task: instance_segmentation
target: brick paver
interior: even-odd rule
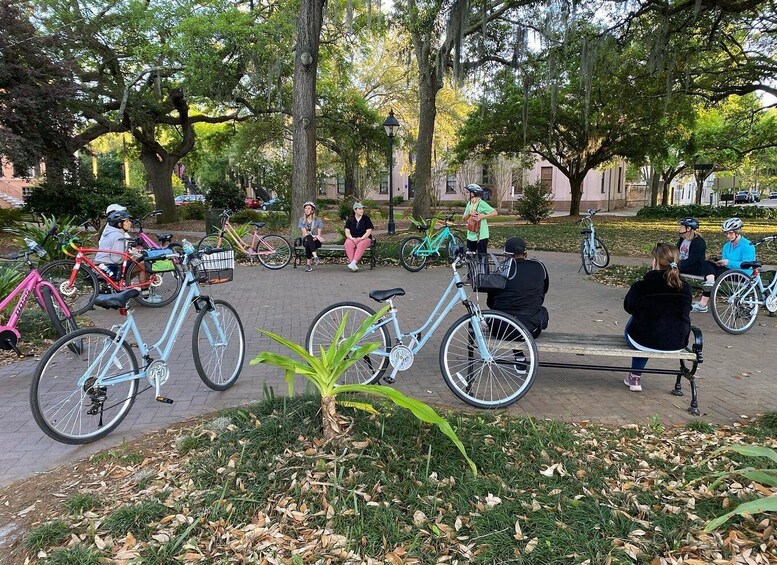
[[[218,409],[259,400],[265,383],[278,394],[287,393],[281,372],[273,367],[246,365],[235,387],[221,394],[205,387],[195,373],[190,350],[192,315],[183,330],[171,362],[172,374],[162,393],[177,401],[171,406],[156,403],[150,390],[142,395],[120,427],[103,440],[84,446],[65,446],[48,439],[37,427],[30,413],[28,392],[36,361],[28,360],[0,368],[0,485],[82,458],[150,430]],[[449,268],[433,268],[414,274],[399,267],[381,266],[352,273],[343,265],[323,264],[311,273],[289,267],[273,272],[259,266],[237,268],[235,282],[207,289],[213,297],[226,299],[238,308],[246,330],[248,360],[263,350],[281,351],[279,347],[254,330],[259,326],[303,343],[310,319],[325,306],[338,301],[359,301],[377,307],[367,296],[368,290],[401,286],[408,292],[396,301],[404,328],[419,327],[450,279]],[[663,425],[681,424],[694,418],[686,412],[690,398],[669,396],[675,378],[661,375],[644,375],[642,394],[628,392],[619,373],[555,369],[541,369],[530,392],[508,411],[519,415],[611,424],[644,423],[657,416]],[[773,347],[777,319],[761,315],[758,325],[744,336],[731,336],[719,330],[710,314],[693,314],[693,323],[701,327],[705,336],[704,363],[698,371],[701,418],[708,422],[729,423],[740,417],[777,409],[777,381],[769,367],[777,364],[777,348]],[[621,306],[625,290],[598,285],[578,272],[579,260],[573,254],[535,253],[546,262],[552,280],[547,302],[553,331],[620,333],[627,317]],[[465,312],[457,307],[406,373],[400,373],[395,387],[422,400],[459,409],[468,409],[445,387],[438,364],[438,348],[448,324]],[[170,311],[170,307],[159,309],[136,308],[136,314],[149,342],[161,334]],[[97,325],[107,327],[119,319],[116,312],[92,312]],[[615,263],[629,263],[635,260],[616,258]]]

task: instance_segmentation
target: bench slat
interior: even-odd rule
[[[692,361],[696,359],[695,353],[686,350],[678,352],[643,352],[631,348],[622,336],[616,335],[585,335],[543,332],[535,342],[540,353],[560,353],[584,355],[592,355],[616,357],[625,357],[642,356],[657,359],[688,360]]]

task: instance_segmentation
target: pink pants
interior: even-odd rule
[[[345,251],[349,261],[358,263],[363,255],[370,246],[372,241],[368,238],[356,242],[352,240],[345,240],[344,245]]]

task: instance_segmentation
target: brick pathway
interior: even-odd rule
[[[30,414],[28,393],[36,361],[30,360],[0,368],[0,485],[83,458],[145,432],[224,407],[260,400],[264,384],[273,387],[276,394],[285,394],[286,386],[279,371],[271,367],[246,365],[235,387],[221,394],[206,388],[197,376],[191,359],[190,342],[192,316],[183,330],[171,363],[174,372],[162,392],[176,402],[171,406],[155,402],[150,390],[143,394],[118,429],[101,441],[85,446],[64,446],[43,435]],[[351,273],[344,265],[322,264],[312,274],[288,267],[276,273],[259,267],[238,268],[234,283],[209,288],[211,296],[228,300],[239,309],[246,331],[248,360],[263,349],[281,350],[254,330],[258,326],[303,343],[310,319],[325,306],[338,301],[351,300],[378,306],[367,297],[368,290],[401,286],[408,294],[396,301],[404,328],[419,327],[450,279],[448,268],[433,268],[414,274],[397,267],[383,267]],[[573,421],[585,420],[610,424],[645,423],[657,416],[662,424],[681,424],[693,418],[686,411],[690,398],[669,396],[675,378],[661,375],[645,375],[642,394],[631,393],[621,384],[622,374],[544,368],[538,375],[531,391],[509,411],[516,414]],[[777,320],[762,315],[757,326],[744,336],[731,336],[719,330],[710,314],[694,314],[694,323],[703,329],[705,338],[704,363],[698,371],[701,420],[728,424],[743,416],[777,409],[777,379],[768,367],[777,364],[777,349],[773,345]],[[627,318],[621,303],[626,290],[597,285],[578,272],[579,260],[575,255],[537,252],[549,268],[551,284],[547,302],[552,331],[620,333]],[[444,324],[407,373],[400,373],[395,387],[422,400],[459,409],[467,409],[445,386],[438,365],[438,348],[448,324]],[[137,308],[136,315],[149,340],[161,334],[170,309]],[[98,326],[110,326],[118,314],[102,311],[93,313]],[[448,323],[463,314],[463,309],[455,309]],[[643,263],[619,257],[614,263]]]

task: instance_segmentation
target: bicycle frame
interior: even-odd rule
[[[190,288],[186,294],[182,292],[177,297],[164,330],[157,342],[150,346],[146,344],[134,319],[132,308],[127,310],[127,320],[121,325],[116,333],[116,339],[105,343],[103,351],[95,359],[78,381],[79,386],[83,386],[89,378],[96,376],[95,386],[109,386],[136,379],[140,380],[146,378],[148,369],[151,364],[150,355],[153,351],[160,355],[158,359],[166,362],[169,358],[183,324],[190,305],[194,304],[196,308],[200,308],[199,301],[210,301],[210,297],[203,297],[199,287],[190,271],[187,271],[184,283]],[[121,351],[121,346],[129,336],[133,337],[145,365],[138,374],[125,373],[106,378],[106,374],[109,367],[115,366],[117,354]],[[218,326],[218,341],[222,342],[226,341],[222,326]],[[156,396],[160,397],[161,382],[155,378],[155,386]],[[103,356],[108,347],[114,349],[106,360]],[[205,327],[206,334],[211,345],[214,338]],[[186,305],[182,306],[185,300]]]
[[[427,256],[438,253],[442,245],[445,240],[454,240],[453,236],[449,226],[445,226],[442,230],[431,239],[430,239],[428,234],[425,235],[421,247],[415,250],[415,253],[420,256]]]
[[[18,303],[10,316],[7,324],[0,326],[0,331],[7,329],[12,329],[18,336],[18,332],[15,328],[31,294],[34,292],[36,298],[41,307],[45,309],[40,287],[46,287],[50,289],[52,296],[61,310],[69,316],[70,312],[55,287],[49,282],[42,279],[37,269],[33,269],[6,298],[0,302],[0,312],[8,307],[17,296],[21,295]]]
[[[595,248],[595,244],[596,230],[591,216],[585,216],[581,221],[581,226],[582,230],[590,230],[583,239],[586,243],[587,251],[589,256],[593,256]]]
[[[265,240],[260,237],[256,227],[253,229],[250,247],[247,247],[235,228],[229,222],[228,218],[224,218],[219,236],[219,240],[218,245],[220,245],[225,235],[229,236],[230,242],[236,244],[244,254],[250,257],[262,255],[269,255],[275,253],[275,249],[269,245]],[[267,251],[255,251],[257,242],[261,244]]]
[[[78,272],[82,267],[84,263],[103,281],[109,285],[116,291],[131,288],[146,289],[156,281],[152,275],[147,281],[129,285],[124,284],[124,280],[127,270],[127,266],[131,263],[139,266],[142,272],[146,269],[126,251],[122,253],[121,272],[119,280],[117,281],[110,277],[91,260],[87,254],[101,252],[117,254],[117,252],[97,249],[93,248],[75,248],[76,254],[74,258],[75,264],[68,281],[68,285],[73,286]]]

